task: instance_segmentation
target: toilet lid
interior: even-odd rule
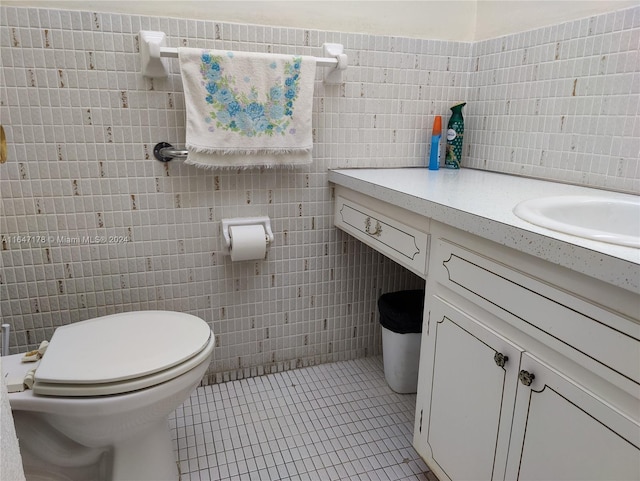
[[[195,356],[206,347],[212,334],[206,322],[193,315],[168,311],[136,311],[105,316],[64,326],[57,328],[35,374],[35,383],[80,385],[116,383],[148,376],[181,364]]]

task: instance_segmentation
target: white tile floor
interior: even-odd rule
[[[180,464],[182,481],[227,480],[231,481],[314,480],[435,480],[411,445],[415,400],[415,395],[400,395],[393,392],[384,381],[382,358],[377,357],[328,364],[198,388],[170,419],[175,447]]]

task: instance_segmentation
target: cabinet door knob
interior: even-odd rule
[[[521,370],[519,374],[519,381],[526,386],[530,386],[534,380],[535,379],[535,375],[534,374],[524,370]]]
[[[376,223],[375,230],[371,232],[371,217],[367,217],[365,220],[365,231],[368,235],[373,236],[379,237],[380,236],[382,232],[382,228],[379,222],[376,219]]]
[[[510,357],[506,356],[499,352],[496,352],[494,356],[494,360],[496,364],[497,365],[502,368],[504,367],[509,358]]]

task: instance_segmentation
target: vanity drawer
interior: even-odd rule
[[[550,283],[551,279],[543,281],[510,267],[441,238],[434,243],[434,262],[431,273],[437,284],[470,300],[477,305],[503,318],[522,331],[537,339],[545,339],[544,343],[605,379],[632,393],[637,392],[640,381],[640,326],[635,322],[592,303]],[[439,289],[441,296],[447,297],[446,291]]]
[[[421,277],[426,278],[427,257],[429,242],[428,225],[428,219],[398,209],[394,212],[395,208],[382,202],[367,196],[359,196],[351,193],[350,197],[360,197],[356,200],[336,193],[334,218],[335,225],[381,253],[402,265]],[[425,231],[419,230],[413,226],[422,226]],[[388,215],[382,214],[380,210],[386,210]]]

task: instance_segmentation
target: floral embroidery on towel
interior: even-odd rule
[[[239,91],[236,87],[236,78],[230,75],[225,75],[221,65],[222,57],[213,55],[209,52],[202,52],[201,63],[202,84],[206,92],[205,101],[214,108],[205,120],[210,125],[208,130],[213,131],[217,128],[235,132],[248,137],[279,134],[283,136],[287,134],[295,134],[295,129],[286,130],[291,122],[299,89],[299,81],[301,58],[295,57],[284,63],[284,82],[281,76],[266,94],[266,101],[260,102],[257,88],[252,85],[248,93]],[[252,78],[245,76],[242,82],[250,84]],[[229,52],[228,58],[233,61],[233,55]],[[276,68],[275,62],[268,67]]]

